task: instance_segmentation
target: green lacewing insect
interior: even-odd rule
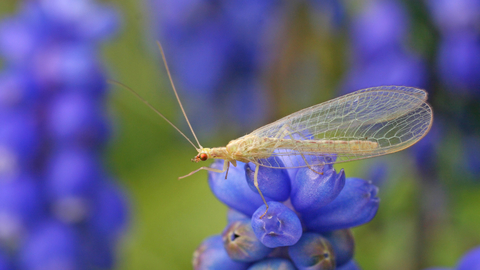
[[[260,219],[268,212],[268,205],[258,185],[258,172],[260,167],[283,169],[307,167],[316,172],[312,167],[317,166],[369,158],[397,152],[410,147],[424,137],[430,129],[433,121],[433,110],[427,102],[427,94],[424,90],[403,86],[382,86],[360,90],[296,112],[255,130],[251,133],[229,142],[225,147],[205,148],[200,145],[179,98],[172,79],[162,47],[158,43],[171,85],[183,114],[196,141],[198,147],[162,114],[152,106],[132,89],[118,82],[110,81],[127,89],[176,129],[199,153],[192,159],[193,163],[210,159],[224,159],[223,169],[202,167],[178,179],[184,178],[202,170],[220,173],[227,172],[230,164],[236,166],[237,161],[255,163],[254,183],[267,209]]]

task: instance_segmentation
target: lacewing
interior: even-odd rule
[[[220,173],[227,172],[230,164],[236,167],[236,162],[253,162],[256,166],[254,177],[254,183],[267,208],[261,218],[267,213],[268,206],[261,191],[258,186],[258,171],[261,166],[280,169],[307,167],[318,173],[313,167],[327,164],[351,161],[379,156],[397,152],[409,147],[416,143],[426,135],[430,129],[433,121],[433,110],[427,102],[427,93],[423,90],[411,87],[401,86],[382,86],[360,90],[308,108],[301,110],[255,130],[249,134],[229,142],[226,147],[206,148],[201,146],[191,126],[174,86],[162,47],[158,43],[167,71],[170,81],[178,102],[193,135],[197,143],[198,147],[183,133],[157,110],[130,88],[118,82],[109,81],[126,88],[130,91],[171,125],[194,146],[198,153],[192,160],[194,162],[205,161],[209,159],[224,159],[224,165],[222,170],[208,167],[202,167],[178,179],[189,176],[201,170],[206,170]]]

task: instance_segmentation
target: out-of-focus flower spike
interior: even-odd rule
[[[86,147],[95,147],[104,144],[108,137],[108,130],[106,126],[106,116],[101,107],[99,101],[83,93],[60,93],[52,102],[49,109],[48,118],[47,122],[49,135],[54,139],[58,145],[74,145]]]
[[[88,219],[91,233],[95,237],[102,237],[109,243],[113,244],[120,238],[127,228],[129,217],[129,211],[125,192],[118,186],[108,179],[102,179],[99,184],[94,196],[92,206]]]
[[[408,16],[400,1],[391,0],[389,1],[372,1],[365,5],[364,9],[354,20],[352,24],[352,31],[353,45],[358,57],[362,58],[361,62],[368,61],[372,56],[377,55],[381,52],[400,45],[406,34],[408,29]]]
[[[458,264],[457,269],[458,270],[474,270],[480,269],[480,246],[471,250],[465,255],[463,257]]]
[[[90,209],[90,202],[97,188],[102,175],[97,153],[83,149],[74,147],[70,148],[61,149],[51,157],[48,166],[45,182],[48,199],[52,206],[53,213],[60,219],[67,222],[76,222],[83,221],[87,216],[87,214]]]
[[[20,263],[21,269],[29,270],[52,269],[58,269],[81,270],[83,265],[80,257],[81,253],[80,246],[80,238],[74,228],[54,220],[49,220],[42,223],[32,232],[19,252]]]
[[[256,236],[265,246],[273,248],[278,247],[294,245],[300,238],[302,234],[302,225],[296,213],[281,203],[273,201],[268,201],[269,208],[267,214],[261,218],[260,218],[265,212],[266,208],[265,204],[259,207],[252,217],[252,227]]]
[[[375,215],[378,209],[380,199],[376,197],[379,188],[364,180],[357,178],[347,178],[345,184],[344,188],[337,197],[329,204],[314,212],[303,214],[305,225],[308,229],[318,232],[323,232],[348,228],[360,225],[370,221]]]
[[[208,238],[203,241],[197,248],[194,253],[193,260],[193,270],[221,270],[225,269],[234,270],[244,270],[248,269],[249,263],[235,261],[230,258],[224,248],[222,238],[219,234]]]
[[[26,22],[18,18],[10,18],[2,21],[0,24],[0,54],[11,66],[16,67],[20,66],[30,60],[35,49],[38,45],[39,34]]]
[[[466,95],[471,94],[480,97],[480,37],[479,33],[468,31],[460,31],[443,36],[438,53],[438,62],[437,64],[440,75],[439,77],[446,86],[448,90],[455,94],[461,94]]]
[[[288,248],[290,256],[296,267],[300,270],[334,270],[336,265],[335,260],[335,254],[331,245],[327,239],[316,233],[308,232],[303,234],[299,241],[294,245]]]
[[[20,110],[27,107],[33,108],[36,100],[38,97],[38,92],[35,88],[30,77],[23,72],[16,70],[10,69],[0,72],[0,115],[9,111],[16,110]]]
[[[14,265],[13,264],[6,255],[3,250],[0,250],[0,270],[12,270],[14,269],[12,265]]]
[[[0,176],[5,175],[9,176],[19,174],[21,170],[32,170],[34,160],[37,156],[37,152],[40,146],[38,123],[33,110],[26,109],[17,111],[15,110],[10,110],[1,114],[0,117]]]
[[[2,245],[13,249],[17,248],[34,223],[38,221],[43,214],[44,206],[39,185],[34,178],[24,175],[13,177],[0,177],[0,241]]]

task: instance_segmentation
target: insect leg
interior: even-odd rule
[[[184,176],[179,177],[178,179],[182,179],[192,175],[195,173],[200,171],[201,170],[205,170],[219,173],[223,173],[223,172],[227,171],[227,170],[229,166],[229,162],[225,160],[224,161],[223,169],[221,170],[213,168],[207,167],[201,167],[198,169]]]
[[[228,163],[226,171],[225,179],[227,179],[228,174],[229,170],[230,163],[225,161],[227,163]]]
[[[259,218],[261,219],[265,216],[267,212],[269,207],[259,187],[258,180],[258,173],[260,166],[257,162],[254,175],[254,185],[259,193],[263,201],[266,206],[265,214],[264,212]]]

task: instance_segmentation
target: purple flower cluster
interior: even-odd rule
[[[408,38],[409,28],[409,18],[407,12],[400,2],[396,0],[389,0],[385,1],[375,0],[366,3],[359,13],[352,19],[350,31],[352,54],[352,61],[343,86],[343,92],[349,92],[360,89],[381,85],[404,85],[424,88],[426,83],[426,67],[423,59],[418,55],[408,48],[404,42]]]
[[[480,269],[480,246],[475,248],[474,248],[465,254],[458,263],[456,267],[454,268],[444,268],[446,267],[438,268],[429,268],[424,270],[476,270]]]
[[[439,0],[433,1],[429,0],[425,0],[431,14],[433,21],[441,35],[437,58],[437,68],[441,82],[445,85],[447,90],[451,91],[456,94],[472,95],[480,98],[480,1],[476,0]]]
[[[186,94],[185,102],[195,126],[201,126],[200,136],[218,134],[226,125],[228,129],[237,128],[237,132],[251,129],[265,122],[269,115],[269,108],[264,77],[276,54],[274,41],[282,28],[285,19],[286,3],[275,0],[209,1],[190,0],[186,1],[166,0],[149,0],[150,14],[156,37],[160,39],[168,56],[170,66],[178,87]],[[233,121],[236,125],[232,126]]]
[[[292,169],[277,169],[261,167],[258,174],[259,186],[267,200],[269,208],[265,216],[261,217],[265,213],[266,207],[252,183],[254,164],[237,162],[237,167],[231,166],[227,180],[224,173],[209,173],[209,184],[212,191],[217,198],[229,207],[228,224],[221,235],[210,237],[199,246],[194,255],[194,269],[340,269],[359,269],[353,260],[354,250],[354,240],[349,228],[369,222],[376,215],[380,200],[376,197],[379,188],[364,180],[355,178],[346,178],[343,170],[337,173],[332,165],[317,166],[313,168],[317,173],[308,168]],[[211,167],[222,168],[222,161],[216,161]],[[286,165],[293,160],[286,160]]]
[[[115,247],[127,224],[127,202],[124,193],[102,167],[101,154],[109,134],[109,125],[105,109],[106,86],[103,68],[98,55],[98,43],[111,36],[118,25],[118,15],[111,7],[101,6],[92,1],[40,0],[24,2],[19,13],[0,22],[0,54],[4,61],[4,68],[0,73],[0,269],[112,269],[115,261]]]
[[[454,125],[462,134],[462,165],[474,178],[478,178],[480,154],[479,149],[480,142],[478,110],[478,100],[480,93],[480,0],[462,0],[454,1],[442,0],[436,1],[424,0],[433,21],[440,34],[439,43],[435,61],[435,66],[441,88],[449,92],[452,101],[463,102],[462,111],[453,112]]]

